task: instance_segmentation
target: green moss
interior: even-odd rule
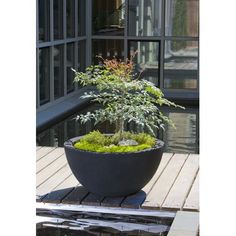
[[[109,145],[110,143],[110,142],[109,138],[105,136],[101,133],[98,131],[93,131],[83,137],[81,140],[82,143],[84,141],[91,144],[95,144],[96,146],[96,144],[104,146],[105,145]]]
[[[150,135],[145,133],[140,133],[138,134],[133,134],[132,138],[137,142],[140,144],[146,144],[152,147],[155,145],[156,139]]]
[[[139,145],[131,146],[119,146],[117,145],[119,141],[119,134],[114,134],[113,136],[109,137],[102,134],[98,131],[93,131],[86,135],[78,142],[74,144],[74,147],[83,150],[95,152],[109,152],[113,153],[126,152],[134,152],[139,151],[153,147],[155,144],[155,138],[149,135],[144,133],[136,134],[128,132],[124,132],[124,134],[123,138],[126,139],[132,139],[139,143],[137,144]]]
[[[146,144],[142,144],[134,146],[118,146],[116,145],[104,146],[96,144],[92,144],[85,141],[81,142],[82,141],[75,143],[74,147],[82,150],[96,152],[108,152],[112,153],[127,152],[133,152],[140,151],[146,149],[151,148],[151,146]]]

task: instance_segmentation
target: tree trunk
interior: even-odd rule
[[[120,142],[123,138],[124,128],[124,120],[125,119],[121,118],[118,120],[118,126],[119,140]]]

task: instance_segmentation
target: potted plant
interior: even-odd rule
[[[73,138],[65,142],[64,146],[67,159],[70,167],[73,173],[80,183],[91,192],[100,196],[115,197],[126,196],[137,192],[145,186],[153,176],[157,169],[162,158],[164,142],[155,138],[155,129],[164,128],[164,123],[168,123],[174,125],[160,110],[160,106],[166,105],[170,106],[181,107],[164,98],[162,91],[149,81],[142,79],[134,73],[133,55],[130,60],[122,61],[115,58],[103,60],[102,65],[91,66],[87,68],[85,72],[75,72],[75,81],[80,83],[84,86],[93,86],[95,89],[85,93],[81,98],[89,98],[94,102],[100,103],[102,107],[92,112],[85,114],[78,115],[76,119],[82,123],[94,120],[96,124],[107,121],[117,126],[114,134],[103,134],[98,131],[94,131],[86,135]],[[131,123],[135,123],[143,131],[138,133],[130,132],[125,131],[125,123]]]

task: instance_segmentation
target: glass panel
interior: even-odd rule
[[[54,22],[53,20],[54,26],[54,40],[63,39],[63,0],[54,0],[53,3],[53,16]]]
[[[165,31],[167,36],[198,36],[199,16],[198,17],[199,11],[199,0],[167,0],[166,3],[165,25]]]
[[[161,34],[161,0],[130,0],[129,3],[129,10],[128,8],[129,15],[128,20],[129,18],[129,35],[136,36],[157,36]]]
[[[136,51],[138,51],[134,59],[136,66],[135,70],[136,70],[138,76],[152,82],[156,85],[158,85],[159,73],[159,42],[154,42],[136,41],[132,41],[129,43],[129,47],[130,55],[131,55]]]
[[[86,51],[86,45],[85,41],[79,41],[78,44],[78,71],[84,71],[85,69],[86,63],[85,65],[86,61],[86,54],[85,49]]]
[[[54,98],[56,99],[64,95],[64,45],[57,45],[59,46],[54,46],[53,57],[54,55]]]
[[[158,138],[165,142],[165,151],[176,153],[199,153],[199,113],[198,108],[184,107],[187,109],[181,111],[177,109],[162,108],[163,113],[170,119],[174,122],[176,128],[174,128],[170,125],[165,125],[165,131],[159,130],[158,133]]]
[[[93,0],[93,34],[102,35],[100,34],[107,35],[124,35],[124,24],[125,4],[125,0]]]
[[[39,23],[39,42],[41,41],[45,42],[46,41],[50,41],[50,1],[46,0],[39,0],[38,4],[39,13],[38,11]]]
[[[165,46],[164,74],[164,87],[170,89],[197,89],[198,71],[198,41],[166,41]]]
[[[49,101],[50,99],[50,52],[49,48],[43,48],[39,49],[39,83],[40,89],[39,87],[40,93],[40,105],[42,105]]]
[[[85,5],[86,5],[85,0],[78,0],[78,36],[81,36],[85,35],[86,32],[85,27],[85,10],[86,12]]]
[[[67,38],[71,38],[75,37],[75,1],[73,0],[67,0],[66,3],[66,14],[67,34]]]
[[[97,40],[93,40],[93,49],[92,53],[93,63],[98,64],[100,60],[95,56],[101,56],[105,59],[110,59],[114,57],[118,58],[119,59],[124,59],[124,41],[122,40],[110,40],[101,39]]]
[[[69,43],[71,44],[67,44],[67,68],[66,66],[67,70],[67,93],[69,93],[73,91],[74,91],[74,82],[73,84],[74,76],[74,71],[73,73],[72,68],[75,69],[75,68],[74,51],[75,53],[74,43]]]

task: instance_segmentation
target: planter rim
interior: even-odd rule
[[[102,156],[100,157],[111,155],[131,155],[135,153],[135,154],[149,152],[158,149],[163,148],[165,144],[164,143],[162,140],[156,139],[156,143],[154,147],[146,149],[140,151],[128,152],[95,152],[79,149],[74,147],[74,144],[81,139],[84,135],[80,136],[78,136],[70,139],[64,142],[64,147],[68,147],[66,148],[77,150],[75,151],[81,152],[93,154],[99,154]],[[104,134],[108,136],[113,135],[111,134]],[[136,157],[135,155],[134,157]],[[99,156],[98,157],[99,159]]]

